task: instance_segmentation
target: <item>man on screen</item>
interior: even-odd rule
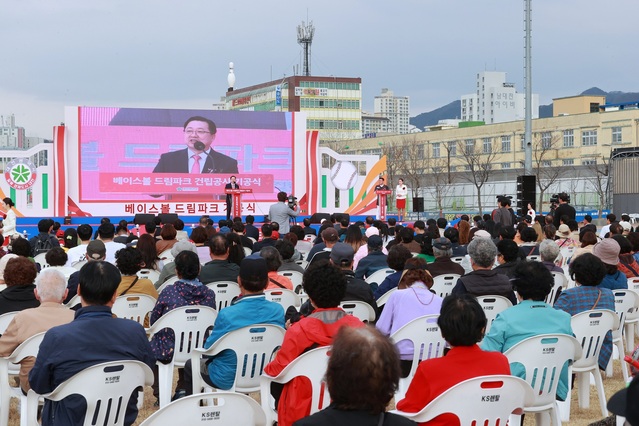
[[[188,119],[184,125],[184,139],[187,147],[182,150],[162,154],[152,173],[189,173],[193,174],[206,173],[238,173],[237,160],[215,151],[211,147],[216,135],[216,124],[209,119],[199,116],[195,116]]]
[[[226,194],[226,216],[227,220],[230,220],[232,208],[232,198],[233,198],[232,194]],[[236,175],[235,177],[234,175],[230,177],[230,181],[229,183],[225,185],[225,189],[240,189],[239,185],[236,182]]]

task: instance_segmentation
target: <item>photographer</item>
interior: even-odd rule
[[[560,218],[563,216],[568,216],[568,218],[574,220],[576,217],[576,213],[575,208],[569,205],[570,200],[570,196],[564,192],[561,192],[552,198],[557,198],[559,204],[554,212],[553,217],[553,222],[554,226],[558,229],[560,225]]]
[[[286,192],[280,192],[277,194],[278,202],[270,206],[269,211],[269,217],[272,222],[277,222],[280,227],[279,235],[284,235],[289,232],[290,229],[289,218],[298,216],[297,205],[295,201],[295,197],[290,197],[291,202],[289,202]]]

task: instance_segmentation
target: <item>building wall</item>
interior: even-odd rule
[[[598,105],[604,105],[606,100],[605,96],[594,96],[587,95],[583,96],[577,96],[553,99],[553,116],[577,114],[590,113],[591,112],[591,105],[595,104]]]
[[[389,119],[389,132],[397,134],[405,134],[409,133],[410,107],[409,97],[405,96],[394,96],[393,90],[383,89],[381,95],[375,97],[374,102],[374,112]]]

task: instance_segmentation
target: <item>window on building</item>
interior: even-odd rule
[[[582,131],[582,146],[596,146],[597,144],[597,130],[596,129],[592,130]]]
[[[573,147],[574,145],[574,132],[571,128],[570,130],[564,130],[563,133],[563,146],[566,147]]]
[[[440,143],[434,143],[432,144],[433,156],[435,158],[439,158],[440,156]]]
[[[591,165],[596,165],[596,160],[594,159],[584,159],[586,160],[582,160],[582,165],[588,166]]]
[[[574,159],[563,159],[562,163],[565,167],[566,166],[574,165]]]
[[[488,154],[492,153],[492,139],[490,138],[483,138],[483,152],[484,154]]]
[[[622,143],[622,128],[620,127],[612,127],[612,142],[613,144],[617,144]]]
[[[522,151],[525,150],[525,134],[521,134],[519,135],[520,141],[520,148]]]
[[[511,143],[510,136],[502,136],[501,139],[501,151],[504,152],[510,152],[511,150]]]
[[[464,171],[470,171],[471,169],[470,165],[464,165]]]
[[[423,158],[424,156],[424,145],[419,145],[418,148],[418,152],[417,154],[419,158]]]
[[[469,139],[465,140],[465,153],[468,154],[472,154],[474,153],[475,141],[474,139]]]
[[[510,169],[511,167],[511,163],[509,162],[505,162],[501,163],[501,168],[504,169]]]
[[[448,151],[450,156],[456,156],[456,153],[457,141],[451,141],[449,142],[448,143]]]
[[[552,145],[552,137],[551,132],[542,132],[541,137],[541,143],[542,149],[546,150],[551,149]]]
[[[547,160],[543,160],[545,161],[542,161],[541,165],[543,166],[541,167],[551,167],[552,165],[552,161]]]

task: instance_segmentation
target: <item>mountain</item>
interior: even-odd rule
[[[429,112],[422,113],[414,117],[410,117],[410,123],[418,128],[422,129],[426,126],[435,125],[439,120],[448,119],[459,118],[461,105],[459,99],[446,105]],[[580,95],[593,95],[606,96],[606,103],[611,104],[639,101],[639,92],[627,92],[615,91],[607,92],[597,87],[593,87],[583,91]],[[551,104],[539,106],[539,118],[545,118],[552,117],[553,111],[552,102]]]

